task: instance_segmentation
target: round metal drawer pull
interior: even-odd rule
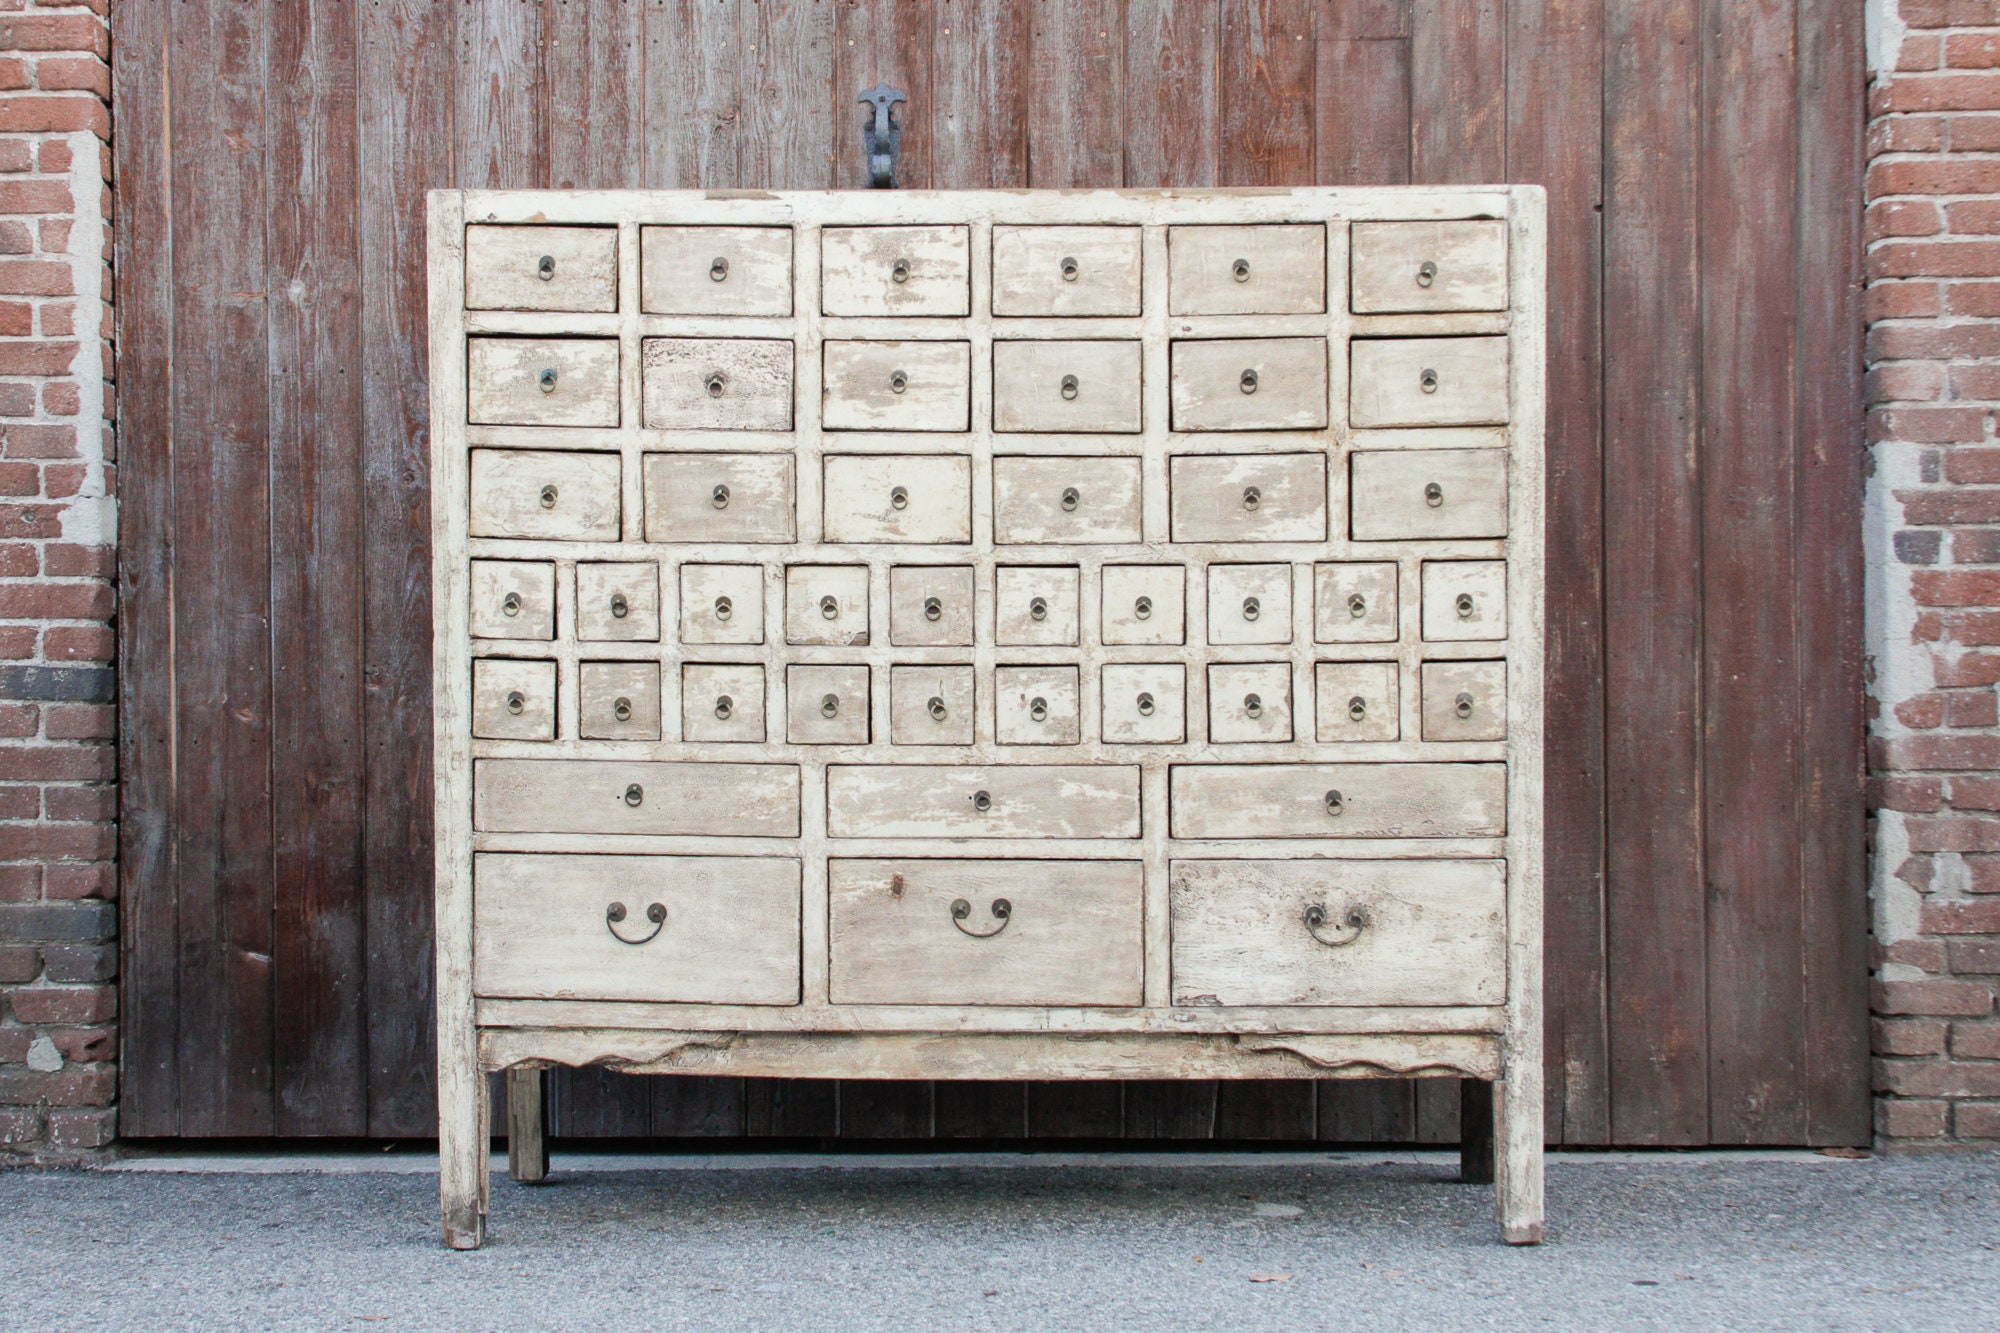
[[[726,257],[719,256],[713,259],[709,271],[709,275],[712,281],[720,283],[727,280],[729,269],[729,263]]]
[[[1255,369],[1246,368],[1241,374],[1239,381],[1239,387],[1241,392],[1247,395],[1256,393],[1259,385],[1259,375]]]
[[[1038,723],[1045,721],[1048,715],[1049,707],[1047,699],[1037,696],[1030,700],[1029,709],[1031,720]]]
[[[1242,606],[1242,616],[1247,621],[1256,621],[1261,613],[1259,599],[1253,596],[1244,599]]]
[[[1435,261],[1427,259],[1420,264],[1415,279],[1418,286],[1422,288],[1428,288],[1432,286],[1438,274],[1438,267]]]
[[[1242,258],[1237,258],[1232,265],[1232,274],[1236,282],[1245,282],[1249,279],[1251,270],[1249,260]]]
[[[821,598],[819,608],[823,618],[830,620],[837,619],[839,614],[839,606],[836,598],[830,594]]]
[[[1079,268],[1078,261],[1073,257],[1066,257],[1061,258],[1059,266],[1062,280],[1066,282],[1075,282],[1079,274]]]
[[[1454,710],[1456,716],[1461,719],[1469,719],[1474,711],[1475,701],[1471,693],[1461,692],[1455,697]]]
[[[708,394],[711,398],[720,398],[726,390],[727,376],[721,372],[713,372],[705,377],[704,383]]]
[[[1367,924],[1365,916],[1357,909],[1350,908],[1344,913],[1340,922],[1329,931],[1330,915],[1322,904],[1311,904],[1304,909],[1301,920],[1316,941],[1328,947],[1339,947],[1355,942]]]
[[[644,792],[641,784],[633,783],[626,788],[623,794],[624,803],[631,807],[638,807],[642,805],[644,797]]]
[[[551,281],[555,275],[556,262],[553,255],[541,255],[537,265],[537,276],[544,282]]]
[[[1134,601],[1134,617],[1141,620],[1149,619],[1153,611],[1153,602],[1149,596],[1141,595]]]
[[[899,511],[907,508],[909,501],[909,495],[907,489],[901,486],[895,486],[890,493],[890,503],[892,508]]]
[[[1358,593],[1351,593],[1347,600],[1347,606],[1351,617],[1360,618],[1367,614],[1367,602],[1364,596]]]
[[[892,264],[891,277],[896,284],[906,284],[911,275],[911,262],[906,258],[899,258]]]
[[[902,370],[895,370],[889,378],[889,387],[892,393],[900,395],[906,392],[908,385],[908,378],[906,372]]]
[[[713,609],[714,617],[720,621],[729,621],[733,614],[733,601],[727,596],[719,596],[714,600]]]
[[[1067,401],[1073,400],[1078,396],[1079,388],[1079,381],[1077,376],[1073,374],[1065,374],[1060,383],[1060,393],[1062,398]]]
[[[558,489],[553,483],[542,486],[539,496],[540,506],[545,509],[551,509],[555,507],[558,497]]]
[[[1326,791],[1324,798],[1326,812],[1331,816],[1339,816],[1344,813],[1345,805],[1342,793],[1338,789]]]
[[[941,723],[947,719],[947,708],[942,698],[938,696],[931,696],[927,702],[926,708],[933,720]]]
[[[1149,693],[1143,692],[1137,696],[1136,703],[1137,711],[1143,716],[1151,716],[1155,710],[1155,698]]]
[[[1420,386],[1423,393],[1432,394],[1437,393],[1439,386],[1439,376],[1437,370],[1430,368],[1424,368],[1420,374]]]
[[[503,614],[509,617],[515,617],[520,614],[523,604],[521,596],[518,592],[508,592],[502,602],[502,608]]]
[[[717,696],[714,707],[714,715],[721,720],[728,720],[733,713],[734,703],[732,697],[727,695]]]
[[[558,370],[552,366],[542,369],[538,377],[538,382],[541,392],[548,394],[555,390],[558,380]]]
[[[830,693],[822,697],[820,709],[824,717],[833,718],[837,717],[839,709],[839,697],[835,694]]]
[[[1011,918],[1011,902],[1003,897],[992,901],[989,909],[993,917],[999,924],[989,931],[977,931],[968,929],[964,923],[971,915],[973,909],[968,901],[961,898],[953,901],[950,907],[950,914],[955,926],[964,934],[973,938],[990,938],[1004,931]]]
[[[990,811],[992,804],[990,793],[984,790],[979,790],[974,793],[970,799],[975,811],[982,813]]]
[[[730,503],[731,495],[730,488],[725,484],[717,484],[711,492],[711,501],[712,507],[718,510],[726,509]]]
[[[630,609],[629,601],[623,593],[614,593],[610,600],[610,612],[614,619],[623,619],[628,617]]]
[[[1426,484],[1424,491],[1424,497],[1426,505],[1434,508],[1442,506],[1444,498],[1443,490],[1440,484],[1434,481]]]
[[[519,690],[508,692],[505,701],[505,705],[509,714],[518,715],[524,713],[525,703],[525,695]]]
[[[1359,722],[1365,720],[1367,713],[1367,703],[1363,697],[1357,695],[1350,698],[1348,705],[1348,713],[1352,721]]]
[[[934,596],[926,598],[923,604],[923,613],[926,621],[935,622],[941,619],[943,607],[940,599]]]
[[[1471,617],[1475,610],[1475,600],[1470,593],[1459,593],[1455,600],[1455,607],[1457,615],[1463,619]]]
[[[614,718],[621,723],[630,721],[633,713],[631,701],[628,697],[620,696],[614,700],[613,709]]]
[[[1255,511],[1261,506],[1261,491],[1259,487],[1250,486],[1245,488],[1242,498],[1243,508],[1247,511]]]
[[[1029,612],[1031,619],[1039,622],[1047,619],[1048,613],[1048,605],[1046,599],[1039,597],[1034,597],[1029,604]]]
[[[1063,490],[1060,499],[1061,508],[1067,512],[1072,512],[1077,509],[1080,502],[1080,493],[1076,487],[1068,487]]]
[[[652,925],[652,931],[641,937],[629,937],[621,933],[617,927],[629,915],[623,902],[613,902],[607,907],[606,916],[607,930],[622,943],[633,946],[639,946],[648,943],[658,935],[662,929],[667,916],[667,910],[664,905],[656,902],[649,905],[646,910],[646,918]]]
[[[1243,705],[1245,713],[1252,719],[1261,718],[1263,708],[1261,697],[1255,693],[1250,693],[1245,696]]]

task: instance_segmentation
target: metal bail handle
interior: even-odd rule
[[[646,919],[652,923],[652,930],[643,936],[634,938],[621,933],[617,926],[629,915],[623,902],[612,902],[606,909],[606,920],[607,930],[622,943],[633,946],[639,946],[649,943],[660,934],[667,916],[667,910],[663,904],[656,902],[649,905],[646,910]]]
[[[923,604],[923,613],[926,621],[935,622],[941,619],[943,607],[941,600],[937,597],[933,596],[926,598]]]
[[[1302,913],[1302,922],[1316,941],[1327,947],[1340,947],[1353,943],[1360,935],[1368,923],[1366,917],[1359,909],[1350,907],[1343,914],[1338,924],[1331,924],[1332,918],[1324,905],[1316,903],[1307,906]]]
[[[1005,898],[998,898],[992,901],[989,909],[992,916],[999,924],[990,930],[980,931],[968,929],[965,923],[972,913],[972,906],[966,899],[954,899],[950,907],[950,914],[954,924],[961,933],[973,938],[990,938],[998,935],[1005,930],[1011,919],[1012,909],[1011,902]]]
[[[630,605],[626,596],[621,593],[614,593],[610,600],[610,612],[614,619],[623,619],[629,617]]]
[[[502,601],[502,613],[509,617],[517,617],[521,612],[523,605],[521,595],[517,592],[509,592]]]
[[[718,256],[712,260],[709,272],[711,280],[719,283],[726,281],[729,271],[729,263],[726,257]]]
[[[553,392],[557,386],[558,380],[558,370],[553,367],[543,368],[538,377],[538,382],[541,392],[548,394]]]
[[[545,282],[552,281],[555,275],[556,263],[554,256],[545,254],[539,257],[537,272],[539,279]]]

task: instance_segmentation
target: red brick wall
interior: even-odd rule
[[[82,4],[0,0],[0,1157],[62,1158],[108,1143],[115,1129],[116,967],[113,581],[116,533],[111,381],[108,0]]]

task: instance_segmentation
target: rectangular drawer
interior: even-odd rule
[[[1506,223],[1498,220],[1466,220],[1462,221],[1354,223],[1351,232],[1351,309],[1358,313],[1424,312],[1504,310],[1507,305],[1507,264]]]
[[[1446,561],[1425,561],[1422,567],[1422,637],[1428,641],[1504,641],[1508,634],[1506,571],[1505,561]]]
[[[955,341],[827,341],[823,346],[822,424],[828,431],[861,430],[964,432],[970,427],[970,343]]]
[[[975,671],[970,665],[897,665],[891,667],[891,742],[895,745],[971,745],[974,739]]]
[[[585,562],[577,564],[577,631],[579,640],[642,642],[658,641],[660,634],[660,603],[658,565],[652,562]]]
[[[793,425],[795,345],[790,340],[717,338],[646,338],[642,345],[642,393],[645,426],[655,429],[680,430],[790,431]]]
[[[1325,541],[1327,534],[1327,483],[1325,454],[1181,455],[1170,459],[1171,540],[1178,542]]]
[[[1185,667],[1179,663],[1107,664],[1100,669],[1101,738],[1104,742],[1115,744],[1179,744],[1185,740]]]
[[[612,227],[470,225],[465,230],[465,302],[467,309],[608,312],[617,309],[617,233]]]
[[[996,316],[1051,317],[1074,316],[1135,316],[1141,313],[1141,228],[1114,226],[994,226],[992,310]]]
[[[1141,430],[1141,344],[1137,341],[1097,340],[1062,341],[1042,340],[1004,340],[993,343],[993,430],[997,432],[1086,433],[1135,433]]]
[[[1350,389],[1351,425],[1361,427],[1504,424],[1508,419],[1508,348],[1505,336],[1416,339],[1355,339],[1351,344]]]
[[[829,863],[829,999],[835,1004],[1136,1006],[1143,1002],[1143,865],[1136,861],[951,860],[941,859],[831,859]]]
[[[797,837],[800,823],[800,773],[796,765],[577,760],[488,760],[474,762],[474,827],[482,831],[567,833]]]
[[[964,316],[970,313],[970,231],[965,226],[885,226],[877,227],[827,227],[821,232],[822,304],[824,314],[838,316]]]
[[[641,309],[649,313],[680,315],[792,315],[792,230],[784,227],[649,226],[641,230]]]
[[[656,662],[584,662],[579,664],[579,735],[586,739],[657,741],[661,738],[661,704],[660,665]]]
[[[472,536],[584,541],[618,541],[621,534],[621,462],[617,454],[562,451],[474,449],[470,453],[469,531]]]
[[[1326,643],[1393,642],[1399,637],[1398,569],[1393,562],[1331,562],[1315,565],[1315,642]]]
[[[792,858],[583,855],[484,853],[474,857],[474,991],[480,996],[770,1005],[796,1005],[800,991],[801,862]]]
[[[786,668],[786,741],[793,745],[867,745],[871,736],[870,668],[860,664],[794,664]]]
[[[482,738],[542,741],[554,739],[556,728],[556,664],[551,661],[531,661],[483,658],[474,660],[471,708],[471,735]]]
[[[764,642],[764,569],[757,565],[687,563],[680,566],[680,610],[679,637],[683,643],[755,645]]]
[[[1141,540],[1141,459],[1100,457],[998,457],[993,460],[995,542],[999,544],[1125,544]]]
[[[470,631],[474,638],[546,640],[554,639],[554,596],[555,566],[549,562],[474,560],[470,562]]]
[[[1129,645],[1182,645],[1185,637],[1185,569],[1178,565],[1106,566],[1101,571],[1101,637],[1104,644]]]
[[[643,469],[646,536],[649,541],[667,543],[790,543],[796,539],[794,455],[788,453],[658,453],[645,455]]]
[[[1267,663],[1211,663],[1207,668],[1209,741],[1219,744],[1246,743],[1287,743],[1294,739],[1293,720],[1292,665],[1287,662]]]
[[[898,566],[892,567],[889,576],[889,614],[890,642],[896,646],[969,646],[973,643],[974,605],[974,570],[969,566]]]
[[[1324,430],[1329,421],[1327,343],[1320,338],[1176,340],[1170,349],[1172,430],[1179,431]]]
[[[867,645],[870,641],[869,572],[866,566],[794,565],[786,569],[786,643],[802,645],[843,646]]]
[[[1315,667],[1316,733],[1320,744],[1391,741],[1400,739],[1400,694],[1397,662],[1318,662]]]
[[[1326,308],[1326,228],[1319,224],[1174,226],[1169,229],[1169,313],[1178,315],[1322,313]]]
[[[1506,1000],[1506,863],[1498,860],[1177,860],[1169,863],[1173,1002],[1178,1005],[1498,1005]]]
[[[1350,488],[1352,537],[1356,540],[1406,540],[1504,537],[1508,531],[1508,453],[1500,449],[1360,451],[1351,455]]]
[[[1287,644],[1292,641],[1292,595],[1293,573],[1290,564],[1215,564],[1208,567],[1207,641],[1217,645]]]
[[[1371,763],[1298,765],[1265,764],[1177,765],[1171,771],[1172,836],[1179,838],[1418,837],[1501,836],[1505,831],[1505,768],[1499,764]]]
[[[468,421],[473,424],[505,424],[539,426],[616,427],[620,421],[618,340],[605,338],[523,338],[477,337],[468,339]]]
[[[1505,661],[1441,661],[1425,663],[1422,668],[1422,731],[1425,741],[1499,741],[1507,738],[1506,669]]]
[[[682,670],[682,737],[687,742],[762,743],[766,740],[766,697],[764,666],[756,664],[684,663]]]
[[[832,765],[826,770],[830,837],[1053,838],[1135,838],[1140,835],[1139,770],[1136,766],[1056,766]]]
[[[965,456],[870,455],[831,455],[824,459],[824,532],[826,541],[854,543],[962,544],[971,541],[971,459]]]
[[[1075,566],[998,566],[995,571],[995,643],[1002,646],[1075,646],[1079,639],[1079,598],[1080,570]]]
[[[1001,745],[1076,745],[1081,739],[1079,671],[1075,665],[996,666],[992,677],[995,700],[995,742]]]

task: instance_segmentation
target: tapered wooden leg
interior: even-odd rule
[[[1463,1079],[1460,1084],[1461,1098],[1460,1179],[1466,1183],[1490,1184],[1495,1182],[1495,1160],[1494,1085],[1483,1080]]]
[[[440,1059],[439,1106],[440,1187],[445,1241],[451,1248],[461,1250],[477,1249],[483,1244],[488,1202],[488,1162],[490,1150],[490,1100],[485,1079],[468,1053],[467,1059]]]
[[[539,1184],[546,1180],[549,1168],[548,1145],[546,1131],[547,1107],[547,1072],[539,1068],[509,1069],[506,1074],[509,1175],[516,1183]]]
[[[1497,1081],[1492,1085],[1497,1154],[1496,1189],[1499,1218],[1504,1241],[1517,1245],[1541,1244],[1544,1238],[1543,1117],[1539,1079],[1516,1082]]]

